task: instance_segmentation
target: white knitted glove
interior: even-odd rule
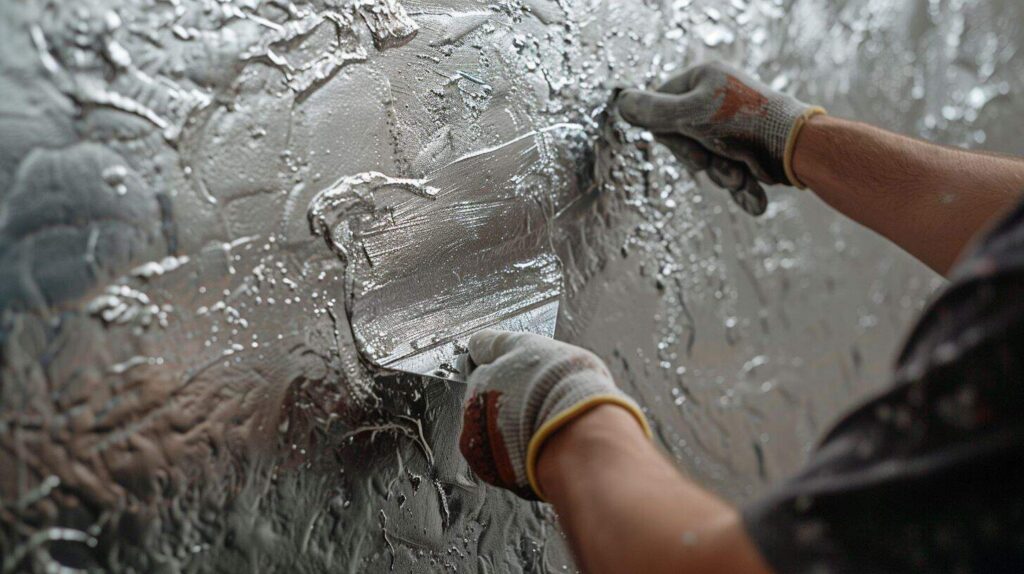
[[[460,448],[473,471],[484,481],[508,489],[524,498],[544,500],[536,479],[535,467],[543,443],[554,432],[590,409],[601,404],[617,404],[631,412],[649,438],[651,433],[645,418],[637,404],[616,387],[605,364],[590,351],[534,334],[486,330],[473,336],[469,343],[470,356],[478,366],[468,377],[468,397],[465,403]]]
[[[792,156],[797,137],[807,119],[815,115],[826,113],[824,109],[807,105],[790,96],[777,92],[741,71],[718,62],[693,67],[672,78],[655,91],[623,90],[617,99],[618,108],[623,118],[634,124],[648,129],[692,172],[706,171],[716,184],[729,190],[739,205],[753,215],[760,215],[767,208],[767,197],[759,182],[771,185],[782,183],[804,188],[792,171]]]

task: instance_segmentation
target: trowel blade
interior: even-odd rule
[[[553,338],[556,328],[559,303],[556,299],[547,301],[536,307],[505,318],[494,324],[465,333],[426,349],[421,349],[407,356],[381,362],[380,366],[388,369],[457,382],[465,382],[469,373],[468,364],[468,340],[475,333],[487,328],[518,332],[527,332]]]
[[[553,336],[563,284],[562,266],[553,246],[552,221],[580,193],[576,180],[576,154],[582,133],[579,125],[562,124],[529,132],[503,143],[461,156],[420,180],[398,179],[371,172],[344,177],[313,199],[308,215],[315,228],[329,230],[329,244],[344,256],[350,294],[346,308],[355,343],[365,360],[377,367],[464,382],[467,369],[459,367],[470,337],[485,327]]]

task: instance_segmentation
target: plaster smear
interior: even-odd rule
[[[559,140],[583,134],[583,125],[557,124],[463,156],[443,166],[424,179],[398,179],[374,172],[346,176],[314,197],[307,214],[313,232],[324,237],[346,265],[346,307],[357,344],[366,357],[379,366],[410,369],[462,379],[451,360],[473,332],[511,320],[521,329],[538,329],[552,336],[562,284],[561,266],[551,244],[551,220],[584,191],[560,183],[574,178],[575,161],[563,148],[558,154]],[[436,354],[421,365],[413,356],[433,349]]]
[[[749,219],[702,176],[692,177],[648,134],[620,123],[605,108],[614,87],[655,85],[694,62],[718,57],[758,74],[765,82],[831,111],[939,142],[1019,154],[1024,74],[1020,29],[1024,7],[1018,0],[679,0],[672,2],[513,0],[25,0],[0,7],[0,543],[0,572],[566,572],[574,568],[551,511],[478,482],[457,447],[464,385],[390,373],[369,362],[403,354],[399,341],[427,343],[446,325],[490,321],[487,305],[530,306],[535,295],[558,297],[558,338],[589,347],[606,359],[619,385],[645,407],[660,445],[695,479],[732,501],[750,499],[793,470],[836,413],[883,383],[895,347],[939,280],[895,249],[826,209],[810,195],[775,188],[765,217]]]

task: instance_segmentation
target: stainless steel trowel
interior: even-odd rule
[[[562,287],[562,266],[553,249],[550,223],[575,196],[575,160],[568,144],[582,136],[582,126],[561,123],[458,158],[421,180],[398,179],[371,172],[343,178],[314,198],[308,214],[315,233],[322,233],[346,263],[346,309],[357,347],[367,361],[380,368],[457,381],[466,379],[466,343],[472,334],[489,327],[554,336]],[[565,198],[551,190],[567,190]]]
[[[472,334],[485,328],[494,328],[502,330],[533,333],[553,338],[555,332],[559,305],[558,299],[554,299],[543,303],[532,309],[510,308],[510,315],[496,323],[472,329],[462,334],[453,334],[450,339],[440,340],[435,344],[415,350],[411,345],[377,361],[371,361],[383,368],[443,379],[464,382],[474,366],[468,354],[467,343]]]

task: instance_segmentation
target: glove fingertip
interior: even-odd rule
[[[642,96],[642,91],[632,88],[619,88],[616,91],[613,103],[624,116],[632,115],[637,104],[637,98]]]
[[[663,111],[665,95],[653,93],[638,89],[629,88],[621,90],[615,101],[618,111],[622,118],[634,126],[649,128],[658,125],[662,122],[656,120],[659,111]]]
[[[618,87],[613,90],[614,102],[619,103],[626,98],[642,92],[643,91],[635,88],[626,88]]]
[[[764,189],[757,181],[752,178],[748,178],[747,184],[742,188],[732,193],[735,202],[749,214],[756,217],[764,214],[767,209],[768,201],[766,193]]]
[[[738,162],[713,154],[711,158],[710,165],[707,171],[709,178],[718,186],[735,194],[744,188],[746,182],[750,179],[747,175],[747,170]]]
[[[469,353],[473,361],[478,365],[484,365],[492,362],[499,356],[505,352],[504,347],[504,343],[512,333],[496,329],[488,328],[480,331],[471,336],[468,343]]]

